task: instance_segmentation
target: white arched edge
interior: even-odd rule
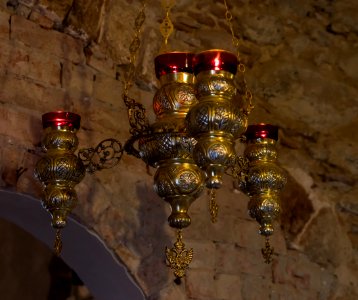
[[[62,235],[64,246],[61,256],[64,261],[74,270],[89,289],[95,298],[99,300],[143,300],[145,298],[141,290],[128,273],[125,267],[118,261],[100,238],[72,218],[68,218],[68,223]],[[40,201],[30,196],[10,191],[0,189],[0,217],[17,225],[51,248],[54,240],[54,231],[51,227],[49,214],[42,207]]]

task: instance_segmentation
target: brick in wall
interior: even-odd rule
[[[23,17],[15,15],[11,17],[11,40],[17,40],[27,45],[41,50],[76,63],[84,63],[85,59],[83,51],[83,42],[68,35],[56,31],[44,29],[35,23],[23,18]]]
[[[193,248],[194,250],[194,258],[190,266],[192,270],[193,269],[202,269],[213,270],[215,267],[215,261],[216,249],[215,244],[211,241],[207,241],[191,240],[185,239],[185,243],[188,248]]]
[[[9,38],[9,32],[10,28],[9,23],[10,19],[10,15],[5,12],[1,11],[0,12],[0,39],[3,39],[8,40]]]
[[[217,243],[216,260],[216,271],[219,273],[237,275],[241,274],[241,273],[257,275],[271,275],[271,265],[265,264],[261,255],[261,251],[254,251],[250,249],[241,248],[233,244],[221,243]]]
[[[61,81],[61,62],[56,56],[50,55],[41,51],[35,51],[21,45],[15,41],[7,42],[9,41],[0,40],[0,46],[2,50],[2,54],[0,57],[0,67],[2,71],[6,70],[6,72],[24,77],[29,78],[44,85],[47,85],[55,87],[60,87]]]
[[[212,271],[194,270],[190,270],[187,274],[186,284],[187,294],[190,298],[205,299],[214,299],[216,294],[214,276],[214,272]]]
[[[96,77],[94,84],[94,90],[93,97],[116,108],[120,108],[125,109],[124,102],[123,104],[122,96],[123,90],[121,81],[117,80],[113,77],[110,77],[99,73]]]
[[[241,277],[236,275],[220,274],[219,274],[215,276],[215,284],[217,296],[219,299],[226,300],[244,300],[244,298],[242,298],[241,292],[242,286],[241,281]]]
[[[69,61],[64,61],[62,65],[61,82],[63,88],[68,89],[76,90],[89,97],[92,96],[93,90],[94,81],[96,77],[96,71],[82,64],[75,64]]]

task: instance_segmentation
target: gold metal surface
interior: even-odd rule
[[[123,153],[122,145],[117,141],[113,139],[108,139],[101,142],[95,149],[91,148],[79,150],[79,157],[74,154],[78,145],[78,139],[76,135],[77,130],[75,126],[59,125],[53,123],[45,128],[42,142],[43,148],[46,153],[37,163],[35,169],[35,177],[41,181],[44,187],[44,196],[42,200],[43,207],[52,215],[52,225],[56,230],[56,236],[54,244],[54,251],[56,255],[60,255],[62,248],[61,234],[60,230],[66,225],[68,214],[73,210],[77,203],[77,195],[74,187],[84,178],[86,170],[92,173],[98,170],[115,166],[120,160]]]
[[[274,252],[274,248],[270,246],[269,239],[267,236],[265,242],[265,247],[261,249],[261,251],[265,261],[265,263],[270,264],[272,261],[272,256]]]
[[[210,189],[209,195],[210,193],[209,206],[209,210],[211,218],[211,222],[216,224],[218,215],[219,207],[216,201],[216,190],[214,189]]]
[[[107,139],[102,141],[94,148],[90,148],[80,149],[78,153],[79,158],[81,159],[86,168],[86,172],[93,173],[100,170],[112,168],[118,164],[123,154],[124,149],[122,145],[117,140],[110,138],[112,139]]]
[[[172,22],[170,18],[170,13],[171,9],[175,4],[175,0],[162,0],[161,2],[162,8],[165,12],[165,17],[164,17],[162,22],[159,27],[161,33],[163,37],[163,42],[160,51],[162,53],[169,52],[170,50],[168,43],[168,40],[170,36],[173,32],[174,31],[174,27]]]
[[[205,177],[204,174],[194,161],[192,155],[196,140],[188,135],[185,125],[185,118],[190,108],[197,103],[193,82],[194,78],[192,74],[184,72],[166,75],[161,77],[160,81],[162,85],[155,95],[153,101],[153,108],[157,118],[155,123],[151,125],[150,133],[139,138],[139,149],[140,157],[148,164],[157,168],[154,178],[154,188],[157,194],[171,206],[171,213],[168,219],[169,225],[174,228],[179,229],[177,240],[172,249],[166,249],[166,253],[168,264],[174,271],[176,277],[183,277],[188,266],[192,259],[193,250],[186,250],[182,239],[182,235],[180,230],[189,226],[191,222],[188,212],[189,207],[197,198],[201,194]]]
[[[192,163],[192,151],[197,141],[187,134],[185,126],[185,118],[188,111],[197,101],[193,84],[193,79],[192,75],[188,73],[180,73],[174,76],[165,76],[164,83],[156,93],[153,100],[153,108],[157,118],[155,123],[151,125],[151,133],[146,135],[139,139],[139,148],[141,158],[148,164],[152,166],[157,166],[160,161],[171,159],[189,159],[188,163]]]
[[[243,134],[247,127],[247,116],[243,111],[239,103],[234,102],[232,98],[236,94],[236,89],[233,80],[233,74],[223,71],[206,71],[198,74],[196,83],[198,99],[199,103],[193,106],[188,113],[186,118],[187,128],[190,133],[197,141],[194,150],[193,156],[195,161],[205,172],[207,177],[206,181],[206,185],[209,189],[218,188],[222,185],[222,176],[235,155],[234,141]]]
[[[190,225],[191,221],[189,216],[187,213],[189,207],[192,203],[201,193],[203,189],[203,185],[204,177],[202,172],[199,167],[195,164],[193,160],[188,159],[182,160],[172,159],[168,159],[160,162],[154,177],[154,188],[158,195],[171,205],[171,214],[168,219],[169,225],[172,227],[180,229],[184,228]]]
[[[124,103],[127,107],[127,111],[130,128],[130,132],[132,136],[136,136],[140,135],[149,130],[149,123],[147,118],[146,113],[145,107],[134,99],[129,96],[129,92],[133,84],[135,75],[135,71],[136,59],[141,43],[140,37],[141,29],[146,17],[145,12],[146,4],[146,0],[141,0],[142,6],[140,11],[135,20],[134,29],[134,37],[129,47],[130,57],[130,61],[127,72],[125,73],[124,84],[124,91],[122,96]],[[137,156],[137,153],[130,147],[126,147],[127,153],[132,155]]]
[[[177,234],[177,239],[172,248],[170,248],[166,247],[165,252],[168,266],[174,271],[174,275],[178,278],[181,278],[185,276],[185,272],[191,262],[193,258],[193,250],[192,248],[188,249],[185,248],[185,245],[182,240],[182,231],[178,229]]]
[[[184,83],[192,85],[195,83],[195,78],[194,74],[189,73],[185,72],[178,72],[174,73],[171,73],[164,75],[160,77],[160,82],[163,87],[164,85],[172,82],[179,83]]]
[[[249,162],[249,167],[245,179],[240,181],[240,186],[244,192],[248,194],[250,198],[249,205],[249,212],[251,217],[257,220],[260,225],[260,234],[268,238],[274,232],[273,224],[279,215],[280,211],[280,199],[279,195],[286,182],[286,176],[284,171],[276,164],[277,156],[277,152],[275,147],[276,141],[268,138],[258,138],[253,140],[249,141],[244,153]],[[270,263],[272,252],[267,238],[265,248],[262,252],[266,261]]]
[[[76,129],[64,126],[55,128],[51,127],[46,128],[43,140],[43,146],[47,154],[37,162],[35,170],[35,176],[44,184],[44,196],[42,202],[43,206],[52,216],[52,225],[57,231],[55,246],[55,252],[59,253],[62,247],[60,239],[59,230],[65,227],[68,215],[77,204],[77,195],[74,188],[83,178],[85,174],[85,167],[80,159],[74,153],[78,144],[78,140],[76,136]]]
[[[238,65],[238,69],[240,76],[236,76],[237,81],[236,79],[239,94],[243,96],[245,103],[244,113],[248,116],[253,108],[252,100],[253,96],[251,91],[248,87],[245,74],[246,70],[245,64],[243,63],[241,58],[239,49],[240,43],[234,32],[232,20],[233,18],[226,0],[224,0],[225,9],[226,9],[225,15],[226,21],[229,27],[231,33],[233,46],[236,48],[237,53]]]
[[[62,250],[62,246],[61,231],[62,230],[58,229],[56,230],[56,234],[53,249],[54,247],[54,252],[56,256],[60,256]]]

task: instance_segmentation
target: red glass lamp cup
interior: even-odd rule
[[[230,52],[224,50],[216,49],[210,50],[204,51],[195,55],[194,60],[194,71],[195,75],[196,75],[203,71],[212,71],[210,70],[219,71],[226,71],[236,75],[238,62],[236,55]]]
[[[267,138],[272,139],[276,141],[278,140],[278,127],[270,124],[259,123],[261,124],[249,125],[245,134],[247,140],[254,140],[259,138],[263,139]]]
[[[193,62],[194,54],[190,52],[171,52],[159,55],[155,59],[155,67],[156,77],[159,79],[161,76],[180,72],[193,73]]]
[[[43,127],[44,129],[50,127],[56,128],[65,126],[70,128],[73,129],[79,129],[80,127],[80,122],[81,118],[80,115],[71,112],[57,111],[55,112],[50,112],[43,115],[42,116],[42,121]]]

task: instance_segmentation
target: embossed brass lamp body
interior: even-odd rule
[[[74,154],[78,146],[78,140],[76,133],[80,127],[80,116],[71,112],[56,111],[47,113],[42,116],[42,120],[44,131],[42,142],[43,147],[46,153],[37,163],[35,169],[35,175],[42,183],[44,187],[44,195],[42,201],[43,207],[52,215],[52,227],[56,229],[56,236],[54,248],[56,254],[59,255],[62,248],[62,244],[60,234],[60,230],[66,226],[67,218],[78,202],[75,186],[84,178],[86,171],[91,173],[106,168],[110,168],[118,164],[123,153],[122,145],[117,141],[113,139],[108,139],[103,141],[95,148],[81,149],[78,156]]]
[[[78,140],[76,133],[80,126],[80,116],[70,112],[50,112],[42,116],[42,120],[44,129],[44,135],[42,143],[47,154],[38,161],[35,170],[35,176],[44,184],[44,196],[42,202],[45,209],[48,210],[52,217],[52,226],[58,230],[63,228],[66,224],[67,216],[77,204],[77,195],[74,187],[84,178],[86,169],[81,160],[74,154],[78,145]],[[59,236],[57,236],[57,245],[55,245],[55,251],[59,254],[61,250],[61,246]]]
[[[233,80],[237,70],[237,57],[232,53],[222,50],[210,50],[199,53],[195,56],[194,63],[194,68],[197,79],[196,88],[199,103],[193,106],[190,110],[187,116],[187,126],[190,133],[197,141],[193,154],[195,162],[206,172],[206,186],[211,189],[218,189],[222,184],[222,176],[230,162],[235,155],[234,145],[236,139],[242,135],[245,131],[247,126],[247,117],[239,103],[233,102],[233,96],[236,95],[236,88]]]
[[[244,155],[249,161],[249,167],[246,176],[246,180],[241,186],[243,191],[248,194],[250,199],[249,204],[249,212],[251,217],[257,220],[260,225],[260,234],[267,238],[274,233],[273,223],[279,215],[280,211],[280,192],[284,187],[286,180],[285,172],[277,164],[277,152],[275,146],[278,136],[278,127],[267,124],[249,125],[246,134],[247,144]],[[266,262],[270,263],[273,250],[266,241],[266,249],[263,249],[263,254]]]
[[[193,53],[172,52],[159,55],[155,60],[156,73],[162,85],[155,95],[153,101],[153,108],[157,118],[155,123],[151,125],[151,132],[140,139],[139,144],[140,154],[144,161],[157,168],[154,178],[154,188],[158,195],[170,204],[172,212],[168,219],[169,225],[174,228],[180,230],[190,225],[191,221],[188,212],[189,206],[200,194],[203,189],[204,175],[192,158],[192,152],[197,141],[188,135],[185,125],[185,118],[188,111],[197,101],[195,94],[192,64]],[[188,253],[182,242],[182,235],[180,231],[173,249],[166,249],[167,259],[177,277],[183,277],[193,254]]]

